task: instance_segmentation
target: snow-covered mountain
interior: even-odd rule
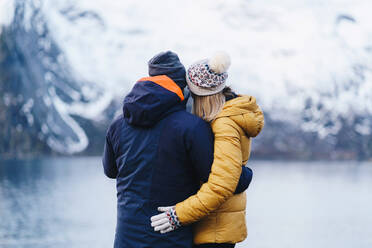
[[[17,132],[29,134],[52,150],[61,153],[74,153],[83,151],[99,137],[119,106],[120,100],[138,78],[146,75],[148,59],[158,52],[164,50],[172,50],[178,53],[186,66],[197,60],[207,57],[219,50],[226,50],[233,57],[228,83],[240,93],[255,95],[266,114],[266,128],[255,144],[256,153],[265,156],[278,156],[296,154],[303,158],[319,157],[350,158],[372,157],[372,44],[372,30],[370,12],[372,5],[371,0],[331,0],[325,1],[285,0],[281,1],[237,0],[172,1],[168,0],[151,1],[57,0],[0,0],[0,22],[3,26],[0,42],[0,99],[0,121],[8,124],[0,128],[9,140]],[[1,121],[1,112],[7,119]]]

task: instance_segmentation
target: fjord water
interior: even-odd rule
[[[271,248],[345,247],[372,248],[372,162],[320,162],[250,161],[249,164],[254,172],[254,179],[248,191],[247,218],[249,236],[246,241],[238,245],[238,247]],[[54,158],[30,160],[0,160],[0,247],[9,248],[55,248],[62,247],[81,248],[88,247],[97,248],[112,247],[115,229],[116,202],[115,181],[104,177],[99,157],[89,158]]]

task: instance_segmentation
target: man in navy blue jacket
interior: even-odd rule
[[[184,67],[175,53],[169,51],[158,54],[148,62],[150,77],[140,79],[134,86],[130,93],[125,97],[123,107],[123,114],[112,123],[107,132],[103,158],[104,173],[109,177],[117,179],[117,223],[114,248],[165,248],[169,247],[186,248],[192,248],[192,233],[191,226],[182,227],[173,232],[162,234],[154,231],[150,224],[150,217],[157,214],[157,206],[170,206],[182,201],[197,192],[201,182],[207,182],[213,160],[213,134],[208,123],[186,111],[186,101],[183,94],[183,90],[186,85]],[[237,191],[243,191],[247,188],[252,177],[252,172],[244,170]]]

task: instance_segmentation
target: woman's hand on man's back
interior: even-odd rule
[[[166,233],[173,231],[178,228],[182,226],[181,225],[178,219],[177,215],[175,211],[175,206],[169,206],[165,207],[159,207],[158,210],[160,212],[164,212],[162,213],[151,217],[151,225],[154,229],[154,231],[158,231],[163,234]]]

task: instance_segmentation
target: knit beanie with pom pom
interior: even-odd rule
[[[216,94],[220,92],[225,88],[226,82],[228,75],[227,71],[231,63],[229,55],[223,52],[219,52],[209,59],[205,59],[197,62],[191,65],[188,69],[186,73],[186,78],[187,84],[191,92],[199,96],[204,96]]]

